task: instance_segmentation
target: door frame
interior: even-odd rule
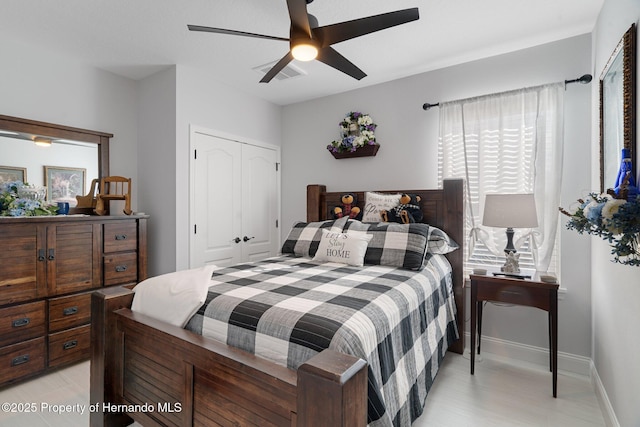
[[[276,145],[229,133],[204,127],[198,125],[190,124],[189,127],[189,225],[189,268],[194,268],[193,261],[194,247],[195,241],[193,232],[195,223],[195,204],[194,191],[195,185],[194,144],[194,138],[195,134],[202,134],[235,142],[259,147],[274,150],[276,154],[276,161],[278,165],[278,172],[276,176],[277,211],[276,218],[278,225],[278,231],[276,234],[277,246],[281,248],[281,227],[282,223],[281,218],[281,170],[282,166],[281,157],[281,147]]]

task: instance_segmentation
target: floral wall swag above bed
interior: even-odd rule
[[[340,129],[340,139],[330,143],[327,148],[333,156],[337,159],[356,157],[375,156],[379,148],[374,132],[377,126],[369,115],[357,111],[348,113],[343,120],[339,123]]]

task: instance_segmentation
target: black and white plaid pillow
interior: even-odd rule
[[[421,223],[402,224],[394,223],[363,223],[359,221],[349,220],[345,226],[344,233],[361,233],[373,236],[367,248],[365,256],[365,264],[381,265],[397,267],[413,270],[419,270],[423,268],[428,244],[430,225]]]
[[[337,220],[330,220],[310,223],[300,222],[294,224],[281,249],[282,254],[292,254],[299,256],[313,258],[317,251],[322,235],[321,229],[325,229],[334,232],[342,232],[349,217],[345,217]]]
[[[459,246],[454,240],[450,238],[447,233],[440,229],[436,227],[431,227],[430,232],[428,244],[428,253],[435,254],[446,254],[451,252],[459,248]]]

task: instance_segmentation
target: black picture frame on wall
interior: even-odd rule
[[[603,193],[609,188],[614,186],[621,159],[622,148],[628,149],[632,160],[633,167],[632,174],[636,176],[636,113],[636,25],[632,24],[625,33],[613,52],[602,72],[600,78],[600,189]]]

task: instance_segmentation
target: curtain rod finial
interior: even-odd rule
[[[439,103],[432,104],[428,103],[424,103],[422,108],[426,111],[433,107],[439,106]]]
[[[579,82],[583,84],[587,84],[591,82],[592,80],[592,75],[590,74],[583,74],[578,80]]]
[[[589,84],[592,80],[592,75],[590,74],[585,74],[580,77],[576,79],[570,80],[565,80],[565,84],[574,83]]]

